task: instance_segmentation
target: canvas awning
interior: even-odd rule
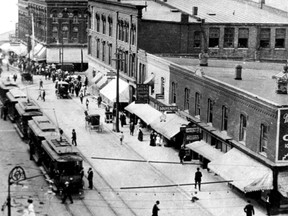
[[[247,192],[263,190],[270,190],[274,188],[272,183],[273,179],[273,175],[272,170],[235,148],[233,148],[225,154],[209,163],[208,166],[211,170],[218,174],[226,180],[234,180],[230,183],[244,192]]]
[[[199,141],[195,141],[189,144],[186,144],[185,146],[201,155],[205,158],[211,161],[213,161],[225,154],[219,150],[216,149],[216,148],[202,140]]]
[[[34,60],[37,60],[33,58],[35,58],[37,53],[43,48],[43,45],[39,43],[34,47],[34,52],[33,49],[30,51],[30,58]],[[34,53],[34,57],[33,55]]]
[[[101,72],[99,72],[94,76],[96,77],[93,77],[91,81],[93,85],[94,84],[97,84],[99,82],[103,75]]]
[[[160,119],[156,119],[150,123],[150,126],[156,131],[165,137],[169,139],[170,139],[180,132],[180,127],[189,123],[188,121],[182,118],[175,114],[166,114],[166,118],[165,121],[160,121]]]
[[[87,54],[86,56],[87,50],[87,49],[80,48],[64,47],[63,50],[63,61],[65,64],[70,63],[81,63],[81,58],[83,61],[83,63],[88,63]],[[61,59],[60,50],[62,50],[62,48],[60,47],[58,48],[48,48],[47,51],[47,60],[46,58],[47,63],[60,63]],[[81,54],[82,51],[82,56]]]
[[[278,177],[278,190],[283,196],[288,198],[288,173],[287,171],[285,172],[279,172]]]
[[[99,90],[103,88],[108,82],[107,76],[105,75],[103,76],[102,76],[100,80],[96,83],[96,86]]]
[[[104,88],[100,90],[100,94],[101,94],[111,102],[115,102],[116,100],[116,79],[114,79],[108,83]],[[126,82],[120,79],[119,80],[119,102],[129,102],[129,84]]]
[[[47,48],[46,47],[42,47],[39,51],[38,54],[37,52],[35,56],[34,54],[34,60],[39,61],[45,61],[46,59],[46,54]]]
[[[160,117],[162,114],[162,113],[148,104],[135,104],[135,102],[130,103],[125,109],[126,110],[131,113],[134,114],[140,118],[148,125],[150,125],[150,123],[156,119],[158,119],[160,122]]]
[[[27,46],[24,45],[24,44],[18,43],[20,44],[11,44],[10,47],[10,51],[12,51],[18,55],[19,56],[25,56],[27,53]]]
[[[145,84],[150,84],[154,82],[155,75],[153,73],[142,83]]]

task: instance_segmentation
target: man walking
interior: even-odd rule
[[[45,99],[46,93],[44,89],[42,91],[42,99],[45,103]]]
[[[64,195],[62,200],[62,204],[65,204],[65,202],[67,198],[68,197],[71,203],[72,204],[73,204],[73,200],[71,194],[71,189],[70,185],[68,181],[67,182],[66,180],[65,185],[63,189],[63,195]]]
[[[246,216],[251,216],[255,214],[254,208],[253,205],[252,205],[250,200],[246,201],[249,203],[245,206],[244,211],[246,214]]]
[[[120,137],[120,144],[122,145],[123,144],[124,136],[123,132],[121,132]]]
[[[78,146],[77,145],[76,137],[76,133],[75,129],[72,129],[72,145]]]
[[[39,84],[39,89],[42,89],[43,87],[43,82],[41,78]]]
[[[152,212],[152,216],[158,216],[158,211],[160,211],[159,207],[158,206],[160,203],[161,202],[157,200],[153,207]]]
[[[201,189],[201,185],[202,173],[200,172],[200,168],[197,168],[197,171],[195,173],[195,179],[194,177],[195,183],[195,190],[197,188],[197,184],[198,184],[199,192]]]
[[[88,177],[87,177],[89,185],[88,187],[89,189],[93,189],[93,172],[91,167],[90,167],[87,173],[88,173]]]
[[[130,135],[132,135],[133,137],[135,126],[135,125],[133,121],[130,122],[130,128],[129,126],[130,131]]]

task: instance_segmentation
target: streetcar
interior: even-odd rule
[[[42,116],[43,114],[39,106],[32,100],[28,98],[27,100],[23,101],[17,101],[19,102],[15,104],[15,108],[17,112],[15,117],[16,129],[19,133],[22,138],[27,139],[28,137],[28,121],[32,119],[33,116]]]
[[[14,120],[17,114],[17,111],[15,107],[15,104],[19,102],[18,101],[22,100],[27,100],[27,97],[25,93],[19,89],[17,88],[12,88],[14,89],[10,89],[6,94],[7,102],[8,112],[8,116],[11,121],[14,122]]]
[[[56,94],[57,98],[67,98],[65,99],[69,98],[69,84],[67,82],[63,81],[58,81],[56,85]]]
[[[18,88],[18,85],[16,83],[12,82],[9,80],[1,80],[0,83],[0,99],[3,104],[7,104],[5,102],[7,101],[7,97],[6,94],[9,90],[14,88]]]

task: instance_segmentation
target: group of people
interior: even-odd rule
[[[150,146],[162,146],[163,142],[163,140],[161,135],[156,133],[157,132],[153,131],[150,133]]]

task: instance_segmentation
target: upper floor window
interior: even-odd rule
[[[276,29],[275,36],[275,48],[285,48],[285,41],[286,33],[286,29],[282,28],[280,29]]]
[[[195,31],[194,34],[194,38],[193,47],[196,48],[200,48],[201,46],[201,32],[199,31]]]
[[[213,121],[213,100],[209,99],[208,100],[207,118],[207,122],[209,123],[212,123]]]
[[[224,47],[227,48],[233,48],[234,46],[234,28],[225,28],[224,31]]]
[[[106,34],[106,18],[103,14],[102,16],[102,33],[105,34]]]
[[[79,36],[78,32],[78,28],[77,27],[73,27],[72,37],[72,41],[75,43],[79,42],[78,41],[78,36]]]
[[[100,32],[100,15],[98,14],[95,15],[96,21],[96,31],[99,32]]]
[[[100,39],[96,39],[96,58],[100,58]]]
[[[127,42],[128,42],[129,36],[129,23],[127,22],[124,23],[125,30],[123,31],[125,31],[124,34],[124,41]]]
[[[268,28],[264,28],[260,29],[260,47],[263,48],[269,48],[270,46],[270,29]]]
[[[78,24],[79,20],[78,12],[76,11],[74,11],[73,14],[73,22],[74,24]]]
[[[223,131],[227,131],[228,127],[228,108],[226,106],[222,106],[222,117],[221,130]]]
[[[247,28],[239,28],[238,35],[238,48],[248,48],[249,31],[249,29]]]
[[[108,64],[111,65],[112,63],[112,44],[108,44]]]
[[[184,110],[188,110],[189,112],[190,104],[189,100],[190,96],[190,89],[186,88],[184,90]]]
[[[176,99],[177,85],[175,82],[172,82],[172,86],[171,99],[171,103],[176,103]]]
[[[210,28],[209,31],[209,47],[214,48],[218,48],[219,46],[220,30],[219,28]]]
[[[58,21],[57,16],[58,18],[57,12],[55,9],[53,12],[52,10],[50,17],[52,17],[52,22],[56,23],[55,22],[57,23]]]
[[[241,114],[240,117],[240,126],[239,137],[239,141],[247,142],[246,141],[246,136],[247,130],[246,132],[247,126],[247,117],[245,115]]]
[[[102,43],[102,60],[104,63],[105,59],[106,52],[105,47],[106,47],[105,44],[106,44],[104,40]]]
[[[136,27],[137,26],[133,25],[131,27],[131,41],[130,41],[132,45],[135,45],[136,43]]]
[[[200,94],[201,93],[197,92],[195,94],[195,116],[200,116],[200,112],[201,108],[200,103]]]
[[[268,126],[264,124],[261,124],[260,129],[260,152],[264,152],[267,153],[268,141]]]
[[[161,77],[161,83],[160,94],[163,95],[164,95],[165,91],[165,78],[163,77]]]
[[[112,16],[111,18],[109,15],[108,19],[108,23],[109,27],[108,28],[108,32],[109,36],[112,36],[113,22]]]

